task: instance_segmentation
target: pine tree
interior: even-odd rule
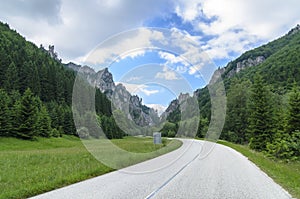
[[[0,136],[8,136],[10,135],[11,125],[11,121],[12,123],[9,113],[8,105],[10,100],[9,97],[5,91],[1,89],[0,92]]]
[[[36,133],[34,134],[44,137],[51,137],[51,119],[45,106],[43,105],[42,105],[37,117],[37,120],[35,125],[35,129]]]
[[[31,67],[30,69],[31,73],[30,71],[31,76],[30,74],[30,79],[28,81],[28,87],[31,88],[31,89],[34,94],[34,95],[39,96],[40,96],[41,90],[40,82],[40,78],[38,73],[37,66],[35,65],[31,62],[29,63],[31,64],[30,67]]]
[[[246,132],[248,115],[247,108],[247,104],[249,96],[249,88],[251,84],[250,82],[246,81],[242,82],[237,80],[232,82],[234,83],[233,84],[230,88],[227,93],[227,108],[226,119],[224,129],[224,134],[223,132],[221,136],[223,136],[226,140],[235,142],[242,143],[246,141]],[[230,136],[228,132],[232,132],[234,135],[233,137],[231,133],[231,135]]]
[[[71,111],[69,107],[65,107],[67,108],[65,111],[64,116],[64,120],[63,129],[65,134],[73,135],[77,135],[76,132],[75,124],[74,124],[72,111]]]
[[[299,130],[300,132],[300,92],[296,84],[294,84],[292,91],[289,98],[289,104],[287,120],[287,131],[290,135],[291,134],[297,130]]]
[[[272,142],[272,111],[269,98],[270,97],[269,92],[267,88],[264,84],[261,76],[259,75],[254,77],[254,82],[252,86],[252,92],[250,98],[249,111],[248,109],[250,115],[248,120],[249,124],[247,130],[248,134],[250,137],[250,148],[255,149],[260,151],[265,150],[267,143]]]
[[[13,90],[17,90],[19,87],[19,82],[18,71],[16,66],[13,61],[11,63],[8,68],[5,75],[4,88],[9,92]]]
[[[30,89],[28,87],[24,93],[22,99],[21,97],[20,103],[17,103],[17,105],[16,109],[19,122],[19,127],[17,130],[17,137],[24,139],[34,139],[37,135],[36,130],[35,132],[35,127],[37,120],[37,113],[36,100],[32,93]]]
[[[199,121],[198,128],[196,136],[200,138],[204,138],[207,132],[208,128],[209,122],[207,118],[200,117]]]

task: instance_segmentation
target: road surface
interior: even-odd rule
[[[91,198],[100,199],[119,198],[123,199],[146,198],[170,198],[191,199],[195,198],[212,199],[236,199],[280,199],[291,198],[291,196],[245,157],[231,148],[221,145],[203,141],[182,139],[183,143],[182,147],[172,152],[154,159],[120,170],[62,188],[40,195],[33,197],[33,199],[86,199]]]

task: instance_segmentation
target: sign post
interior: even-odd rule
[[[161,137],[161,133],[159,132],[154,132],[153,135],[153,140],[154,144],[161,144],[162,142]]]

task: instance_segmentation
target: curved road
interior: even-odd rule
[[[182,147],[172,152],[154,159],[120,170],[62,188],[40,195],[33,197],[35,199],[63,199],[102,198],[107,199],[111,198],[122,199],[126,198],[130,199],[139,198],[174,198],[191,199],[195,198],[212,199],[224,199],[228,198],[245,199],[280,199],[291,198],[291,196],[245,157],[231,148],[225,146],[202,141],[195,140],[181,139],[183,143]]]

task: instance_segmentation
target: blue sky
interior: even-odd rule
[[[173,23],[173,27],[169,29],[165,28],[149,28],[145,27],[131,30],[120,33],[109,38],[99,45],[85,57],[84,63],[98,70],[108,67],[110,72],[114,75],[115,82],[123,84],[131,93],[136,94],[143,98],[144,104],[158,108],[158,104],[160,109],[167,107],[170,101],[176,98],[182,93],[188,93],[193,95],[193,91],[206,85],[216,69],[214,62],[201,47],[201,41],[197,40],[198,36],[193,36],[189,34],[187,30],[179,29]]]
[[[23,1],[12,0],[10,1],[1,1],[0,14],[0,20],[9,24],[28,40],[33,42],[37,45],[43,44],[44,46],[53,45],[64,63],[70,61],[81,64],[86,63],[98,70],[107,65],[114,76],[115,81],[121,82],[143,98],[143,102],[155,106],[155,104],[164,106],[180,92],[190,92],[205,85],[215,68],[225,65],[245,51],[277,38],[300,22],[300,0],[278,0],[275,4],[273,0],[254,0],[250,1],[238,0],[225,1],[221,0],[163,0],[159,1],[147,0],[95,0],[87,1],[53,0],[30,0]],[[153,27],[164,28],[164,30],[150,29],[150,32],[139,28]],[[137,77],[133,77],[132,73],[138,73],[138,68],[145,70]],[[118,62],[110,63],[119,56]],[[92,56],[100,54],[97,59]]]

